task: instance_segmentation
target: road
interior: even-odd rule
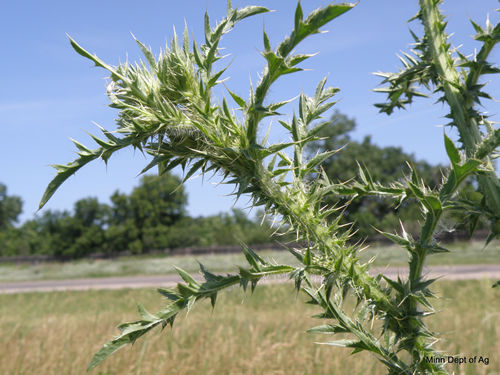
[[[0,293],[46,292],[52,291],[106,289],[139,288],[171,287],[176,285],[176,283],[182,281],[178,275],[166,275],[164,276],[140,276],[97,278],[62,280],[12,282],[4,283],[0,283]],[[456,280],[471,279],[490,278],[495,280],[500,280],[500,265],[462,265],[458,266],[432,266],[426,269],[428,278],[434,278],[443,276],[443,280]],[[388,277],[395,278],[399,275],[403,278],[407,270],[403,268],[388,268],[384,271],[383,269],[371,269],[372,275],[376,275],[378,270]],[[201,275],[194,275],[198,280],[202,280]]]

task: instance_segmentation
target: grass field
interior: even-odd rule
[[[0,265],[0,282],[98,277],[119,276],[148,275],[175,274],[173,264],[191,273],[196,273],[200,270],[197,260],[213,271],[222,272],[232,272],[236,269],[235,265],[246,265],[243,253],[218,255],[161,257],[145,256],[125,257],[113,260],[80,260],[62,263],[44,263],[36,265],[24,265],[6,264]],[[500,255],[499,242],[494,242],[484,249],[484,243],[477,242],[461,243],[447,245],[452,253],[434,255],[428,258],[428,265],[477,264],[495,264],[500,262]],[[388,265],[393,266],[407,265],[407,253],[397,246],[372,246],[361,253],[361,258],[365,261],[376,255],[375,266],[382,268]],[[266,259],[272,259],[278,263],[295,264],[297,260],[286,251],[264,251],[258,253]]]
[[[196,306],[187,317],[179,317],[173,329],[168,328],[160,335],[154,334],[119,352],[93,371],[93,374],[232,374],[385,374],[384,369],[376,359],[362,353],[350,356],[347,349],[314,344],[315,341],[328,341],[329,337],[307,334],[306,330],[324,322],[308,318],[317,311],[301,297],[296,301],[291,293],[292,284],[258,287],[253,297],[244,296],[238,288],[222,294],[213,314],[208,301]],[[141,301],[151,312],[163,305],[157,293],[151,290],[32,293],[0,296],[0,374],[35,374],[40,375],[83,374],[89,360],[105,341],[118,332],[115,328],[119,323],[137,319],[135,300]],[[492,280],[473,280],[455,282],[438,281],[434,288],[443,299],[435,300],[435,306],[442,311],[428,319],[429,329],[444,333],[437,346],[446,355],[489,357],[489,364],[467,364],[448,368],[451,374],[500,374],[500,290],[491,288]]]

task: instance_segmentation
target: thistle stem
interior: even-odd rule
[[[475,117],[471,117],[468,113],[468,107],[464,102],[463,95],[458,88],[452,85],[462,85],[460,78],[456,70],[451,57],[447,43],[447,36],[444,30],[445,26],[435,0],[420,0],[420,4],[425,32],[429,39],[433,57],[433,63],[435,64],[437,72],[441,77],[446,100],[450,107],[452,117],[458,129],[467,156],[472,158],[478,144],[480,144],[482,139],[477,120]],[[489,170],[486,176],[478,176],[478,181],[484,192],[488,203],[494,212],[500,213],[500,183],[488,156],[484,160]],[[488,49],[483,52],[487,55],[491,49]],[[474,76],[471,80],[477,80],[478,76]]]

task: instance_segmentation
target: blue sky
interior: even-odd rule
[[[0,73],[2,89],[0,93],[0,182],[7,185],[9,195],[21,196],[24,202],[22,220],[32,218],[45,188],[56,173],[49,164],[65,164],[74,159],[74,146],[69,138],[75,139],[90,147],[95,146],[86,132],[98,134],[96,123],[109,130],[114,130],[115,111],[107,106],[105,70],[95,67],[71,48],[66,33],[86,49],[113,66],[124,60],[134,61],[140,58],[140,51],[131,34],[153,49],[155,55],[173,35],[173,26],[181,35],[186,21],[189,30],[200,43],[203,39],[203,16],[207,7],[213,23],[225,15],[226,1],[114,1],[21,1],[3,3],[0,19],[2,58]],[[389,117],[379,113],[373,104],[384,100],[384,96],[370,91],[380,83],[380,78],[369,73],[395,71],[400,64],[396,54],[407,49],[412,40],[408,30],[421,31],[418,23],[405,24],[417,11],[417,1],[385,0],[362,0],[356,7],[324,28],[330,32],[311,37],[296,52],[320,54],[302,63],[302,67],[310,70],[286,77],[272,88],[272,100],[292,99],[302,91],[311,95],[318,81],[328,75],[328,84],[340,88],[335,108],[357,120],[356,140],[370,134],[373,142],[381,146],[400,146],[407,152],[433,163],[448,163],[443,145],[443,127],[446,109],[430,100],[420,99],[406,111],[400,111]],[[291,31],[295,4],[289,1],[242,1],[238,6],[263,5],[276,11],[245,20],[223,38],[221,45],[230,56],[222,63],[232,62],[224,77],[231,77],[225,85],[243,97],[248,97],[249,81],[256,83],[264,61],[257,51],[262,50],[262,29],[264,25],[274,47]],[[137,175],[147,162],[143,155],[129,150],[114,156],[106,166],[101,162],[96,162],[80,171],[62,186],[44,209],[70,210],[78,199],[96,195],[104,204],[116,189],[128,193],[139,182]],[[469,37],[475,33],[467,18],[484,25],[487,13],[495,24],[499,18],[495,10],[499,5],[497,0],[447,0],[442,8],[450,15],[449,30],[455,32],[450,41],[456,46],[463,45],[461,52],[468,55],[481,46]],[[188,211],[192,216],[207,215],[229,210],[233,202],[226,187],[213,185],[219,180],[203,181],[199,178],[185,183],[189,201]],[[303,0],[304,14],[326,3],[314,0]],[[288,136],[275,126],[271,141],[288,140]],[[499,103],[485,102],[492,116],[498,113]],[[494,97],[500,97],[498,83],[492,82],[488,88]],[[296,100],[283,111],[289,116],[297,105]],[[499,61],[500,49],[491,54],[492,61]],[[246,200],[242,199],[235,207],[245,207]]]

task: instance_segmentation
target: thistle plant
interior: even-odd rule
[[[411,103],[414,96],[429,96],[417,90],[422,87],[442,95],[437,102],[447,103],[451,111],[447,116],[451,121],[448,126],[456,128],[459,134],[458,147],[445,135],[445,144],[452,166],[447,182],[440,191],[440,195],[453,191],[451,187],[454,181],[463,182],[462,175],[471,169],[476,177],[480,188],[477,194],[452,203],[458,209],[464,209],[468,213],[470,234],[473,234],[481,216],[490,222],[491,232],[487,243],[500,234],[500,227],[496,224],[500,213],[500,184],[491,160],[498,156],[496,151],[500,135],[499,131],[493,128],[493,123],[487,120],[488,116],[480,112],[481,98],[493,99],[483,88],[487,85],[479,82],[483,75],[498,73],[500,69],[488,62],[488,58],[495,45],[500,41],[500,23],[493,27],[488,18],[484,29],[478,24],[471,20],[472,25],[476,32],[473,39],[482,42],[482,48],[470,58],[461,53],[448,42],[449,36],[446,31],[445,17],[438,8],[442,1],[430,0],[419,0],[420,10],[411,20],[421,20],[426,34],[420,38],[412,33],[415,43],[412,55],[406,54],[401,60],[405,67],[397,73],[379,73],[390,86],[375,90],[386,93],[390,102],[378,105],[384,113],[391,114],[394,108],[404,108],[406,104]]]
[[[229,275],[214,274],[199,264],[205,281],[200,282],[181,269],[176,268],[184,282],[171,289],[157,289],[168,302],[165,308],[153,315],[138,303],[140,320],[119,325],[120,334],[95,354],[88,367],[92,369],[113,353],[157,327],[173,326],[176,317],[183,310],[190,311],[197,302],[207,299],[215,306],[218,293],[226,288],[238,285],[253,292],[259,281],[268,276],[284,274],[294,281],[295,289],[305,293],[320,312],[313,317],[326,323],[310,329],[315,334],[347,334],[351,338],[328,341],[323,344],[351,348],[353,353],[367,351],[385,365],[389,374],[447,374],[443,364],[425,360],[440,355],[433,346],[437,335],[426,328],[423,318],[434,313],[430,300],[434,295],[429,288],[434,280],[425,278],[422,270],[428,255],[448,251],[436,242],[443,218],[454,212],[464,212],[472,235],[480,219],[487,219],[493,228],[488,242],[500,233],[500,202],[499,183],[491,162],[500,141],[500,132],[476,109],[480,97],[487,97],[478,81],[482,74],[498,72],[486,59],[499,38],[500,26],[493,27],[488,23],[485,29],[472,23],[484,48],[471,60],[448,46],[445,24],[436,0],[421,0],[417,17],[425,25],[425,36],[416,39],[414,55],[406,55],[401,72],[380,74],[389,85],[377,90],[388,94],[389,101],[378,106],[388,114],[410,102],[414,96],[425,96],[416,89],[421,86],[443,93],[441,100],[450,105],[451,126],[456,126],[460,132],[459,147],[445,134],[445,148],[452,164],[440,188],[434,191],[424,186],[414,170],[403,181],[384,186],[372,180],[369,171],[360,167],[358,180],[334,184],[321,169],[321,163],[337,151],[330,150],[306,159],[304,149],[308,143],[318,140],[318,134],[328,123],[315,123],[336,103],[331,100],[340,89],[326,86],[326,78],[320,81],[313,96],[299,94],[297,114],[286,120],[277,111],[290,101],[269,102],[269,89],[280,77],[303,70],[298,65],[313,55],[293,53],[296,46],[331,21],[353,8],[354,4],[330,4],[304,17],[300,3],[296,6],[293,31],[274,49],[264,30],[262,55],[266,62],[260,81],[245,100],[226,87],[227,93],[238,106],[241,116],[237,116],[224,97],[215,102],[213,88],[220,84],[225,69],[215,70],[215,63],[221,59],[219,44],[223,35],[245,18],[267,12],[267,8],[254,6],[236,10],[228,0],[226,17],[213,27],[205,14],[205,43],[191,42],[187,30],[180,41],[175,34],[166,50],[156,57],[148,47],[137,41],[147,61],[133,65],[126,62],[114,68],[88,52],[71,39],[71,44],[76,51],[110,73],[108,92],[111,107],[118,109],[117,129],[111,132],[102,128],[103,138],[92,136],[99,148],[91,149],[75,141],[79,158],[66,165],[55,165],[57,175],[47,188],[41,202],[41,208],[66,179],[95,158],[107,161],[114,152],[130,146],[151,155],[152,160],[141,172],[157,167],[160,175],[180,166],[184,172],[184,182],[196,173],[219,173],[225,183],[234,185],[234,196],[249,196],[253,206],[264,206],[266,213],[280,219],[280,226],[306,246],[289,249],[299,265],[279,265],[268,262],[242,243],[248,265]],[[393,280],[380,274],[373,278],[368,272],[372,261],[361,263],[358,256],[362,245],[348,242],[352,230],[339,225],[342,208],[324,206],[322,202],[329,196],[358,199],[370,195],[395,199],[398,204],[410,198],[421,206],[424,219],[419,238],[415,239],[402,228],[400,234],[383,233],[409,253],[408,278]],[[271,116],[278,117],[278,122],[291,136],[291,142],[268,144],[269,131],[259,138],[263,120]],[[466,195],[460,193],[460,185],[471,176],[476,176],[480,187],[477,193]],[[354,312],[347,313],[343,302],[354,297],[357,306]]]

